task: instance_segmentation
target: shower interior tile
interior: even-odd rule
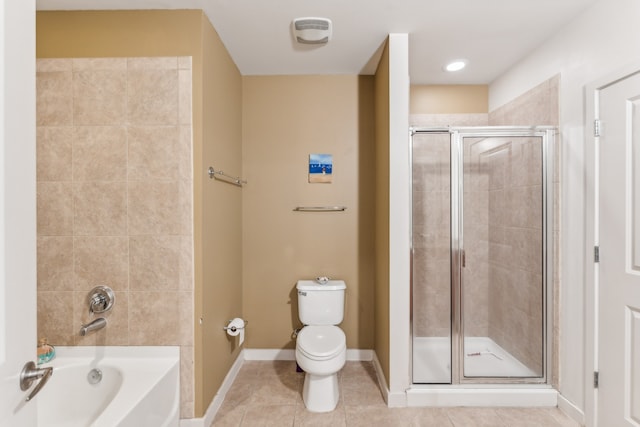
[[[73,125],[78,126],[91,126],[122,125],[126,124],[126,90],[127,76],[125,70],[90,70],[73,71]]]
[[[37,239],[37,286],[38,292],[49,291],[73,291],[74,287],[74,281],[73,236],[39,236]]]
[[[110,236],[127,235],[127,187],[125,182],[84,181],[86,182],[74,182],[73,186],[74,226],[74,235]]]
[[[36,156],[37,170],[36,179],[38,182],[43,181],[70,181],[72,178],[72,143],[73,127],[37,127],[36,148]]]
[[[74,128],[73,139],[73,180],[78,181],[127,181],[127,136],[124,127],[114,126],[85,126]]]

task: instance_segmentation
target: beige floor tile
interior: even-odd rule
[[[348,427],[390,427],[403,426],[436,427],[450,427],[452,426],[445,414],[435,410],[430,411],[426,411],[415,408],[388,408],[384,406],[345,406],[346,419]]]
[[[454,427],[498,427],[507,426],[502,420],[495,409],[491,408],[448,408],[446,412]]]
[[[340,402],[335,410],[327,413],[317,413],[309,412],[303,405],[299,404],[296,406],[296,410],[294,422],[294,427],[346,427],[346,416],[344,407]]]
[[[243,417],[246,411],[246,407],[242,406],[232,407],[224,403],[216,415],[212,424],[211,423],[211,427],[237,427],[241,425]]]
[[[295,374],[284,374],[279,376],[270,376],[259,377],[254,384],[254,388],[250,402],[252,406],[257,405],[295,405],[301,401],[302,380],[300,376]]]
[[[448,416],[449,412],[449,409],[433,407],[429,407],[427,408],[406,408],[412,410],[412,412],[408,412],[406,416],[407,420],[404,425],[414,427],[453,427],[453,424]]]
[[[244,363],[215,418],[213,426],[230,427],[258,426],[371,427],[399,427],[404,426],[417,427],[580,427],[557,408],[441,408],[436,407],[420,408],[387,408],[378,385],[375,371],[371,362],[348,362],[339,374],[340,398],[337,408],[330,413],[314,413],[307,411],[302,400],[303,373],[296,373],[294,361],[249,361]]]
[[[558,422],[558,426],[567,427],[580,427],[580,424],[566,415],[560,410],[557,408],[548,409],[548,413]]]
[[[252,406],[248,408],[242,420],[241,427],[280,427],[293,426],[294,422],[296,406],[294,405],[261,405]]]
[[[375,371],[371,362],[348,362],[341,372],[340,377],[341,400],[344,402],[345,406],[386,406],[381,392],[378,383]]]
[[[551,410],[543,408],[501,408],[496,410],[497,413],[507,427],[560,427],[564,425],[551,415]]]

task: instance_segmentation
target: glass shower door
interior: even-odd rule
[[[451,383],[451,320],[452,316],[451,297],[451,214],[450,206],[451,156],[450,133],[413,134],[412,155],[412,206],[412,243],[413,249],[412,272],[413,294],[412,300],[413,326],[413,383]]]
[[[469,127],[447,129],[413,129],[411,138],[412,168],[412,306],[412,372],[414,384],[509,383],[544,383],[549,372],[550,298],[547,288],[551,282],[553,205],[552,178],[554,128],[544,127]]]
[[[462,133],[459,139],[463,157],[460,220],[460,280],[462,337],[462,355],[463,378],[535,378],[543,376],[544,368],[545,287],[544,272],[544,207],[543,137],[528,135],[519,136],[509,135],[495,137],[479,136],[467,136]]]

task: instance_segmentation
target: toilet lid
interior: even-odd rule
[[[331,325],[313,326],[305,326],[297,336],[297,348],[310,358],[315,359],[324,359],[332,357],[341,351],[346,347],[346,338],[344,333],[339,327]]]

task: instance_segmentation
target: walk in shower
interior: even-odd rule
[[[463,127],[442,129],[412,128],[411,133],[412,203],[412,379],[414,384],[453,384],[546,383],[550,371],[551,291],[553,200],[552,191],[553,129],[546,127]]]

